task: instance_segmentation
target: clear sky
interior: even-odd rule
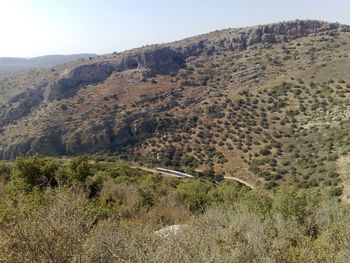
[[[238,27],[297,19],[318,19],[335,22],[350,24],[350,0],[187,0],[0,0],[0,56],[28,57],[51,54],[95,53],[102,54],[120,51],[148,44],[168,42],[199,34],[230,27]]]

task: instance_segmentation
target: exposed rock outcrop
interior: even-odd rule
[[[154,232],[155,235],[162,238],[172,237],[177,236],[183,234],[191,228],[189,227],[191,226],[183,224],[185,225],[173,225],[166,227]]]
[[[88,64],[79,66],[69,72],[65,72],[57,81],[48,88],[47,96],[47,100],[50,101],[57,99],[62,99],[71,97],[75,95],[79,89],[83,86],[97,83],[103,81],[108,78],[113,71],[114,70],[113,66],[107,63],[95,63],[93,64]]]
[[[101,82],[107,79],[112,73],[116,71],[118,72],[130,69],[147,69],[148,77],[158,74],[165,74],[176,73],[181,68],[185,67],[184,58],[179,52],[169,48],[156,48],[120,56],[116,61],[105,62],[83,65],[77,67],[71,71],[67,72],[60,76],[60,78],[48,88],[47,96],[47,100],[50,101],[68,98],[73,96],[78,92],[81,87]]]
[[[342,25],[338,23],[330,23],[313,20],[301,20],[285,22],[261,26],[257,26],[245,29],[237,30],[231,30],[222,36],[214,40],[214,45],[216,50],[242,50],[256,44],[270,44],[287,42],[302,37],[312,35],[317,35],[327,34],[332,35],[341,32],[350,32],[350,27],[346,25]],[[212,43],[206,45],[213,45]]]
[[[155,47],[157,48],[148,49],[146,50],[124,55],[118,60],[115,66],[115,71],[121,71],[129,69],[148,69],[150,75],[161,74],[166,74],[175,73],[181,68],[185,67],[185,56],[179,52],[167,47]]]
[[[20,93],[17,95],[9,99],[7,107],[3,109],[0,113],[0,125],[5,125],[25,116],[30,113],[33,108],[39,105],[43,101],[44,97],[44,90],[41,86],[37,88],[32,88]]]
[[[266,33],[262,35],[261,42],[264,43],[268,43],[272,44],[276,42],[276,38],[274,34],[273,34]]]

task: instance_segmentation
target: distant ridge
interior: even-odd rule
[[[0,57],[0,72],[17,72],[35,68],[50,68],[61,64],[68,63],[81,59],[85,59],[97,56],[94,54],[74,54],[72,55],[50,55],[42,56],[31,58],[24,58],[4,57]]]

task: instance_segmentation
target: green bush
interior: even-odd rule
[[[266,156],[271,154],[271,151],[266,147],[265,147],[261,149],[260,148],[259,152],[261,155]]]
[[[73,158],[68,162],[67,166],[67,170],[68,176],[72,181],[80,182],[84,182],[87,177],[92,175],[92,166],[89,162],[89,161],[88,157],[84,156],[81,156]]]
[[[329,195],[332,196],[341,196],[343,192],[343,189],[340,187],[331,187],[329,190]]]
[[[273,204],[273,210],[277,213],[283,216],[284,219],[291,218],[296,218],[300,223],[304,222],[305,218],[312,213],[314,209],[318,206],[320,200],[319,195],[315,192],[310,191],[306,192],[298,191],[292,187],[286,186],[282,186],[277,192],[276,197]]]
[[[57,179],[56,177],[59,166],[58,163],[51,158],[34,156],[29,158],[20,157],[16,159],[14,168],[11,173],[12,179],[11,177],[12,182],[16,182],[17,186],[22,185],[24,189],[29,191],[35,187],[42,189],[44,187],[54,187],[58,185]]]
[[[206,207],[210,204],[211,200],[208,194],[212,187],[212,184],[207,181],[198,179],[196,180],[186,181],[182,182],[178,185],[176,190],[177,198],[181,204],[186,205],[190,211],[194,212],[199,211],[205,211]]]
[[[245,207],[250,211],[262,217],[266,217],[270,216],[271,211],[273,203],[273,199],[260,190],[253,190],[255,191],[250,191],[242,198],[242,202]]]

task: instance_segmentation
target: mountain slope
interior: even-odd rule
[[[92,54],[75,54],[73,55],[50,55],[31,58],[25,59],[27,58],[18,58],[4,57],[0,57],[0,72],[18,72],[38,68],[50,68],[61,64],[68,63],[81,59],[88,59],[97,55]]]
[[[140,160],[154,164],[182,169],[213,169],[217,172],[244,178],[255,184],[263,183],[269,188],[288,182],[303,187],[336,187],[342,182],[336,172],[338,155],[345,155],[350,150],[349,117],[350,67],[350,26],[308,20],[281,23],[247,28],[223,30],[163,45],[156,45],[59,66],[49,70],[35,70],[25,73],[1,77],[0,84],[1,106],[0,115],[1,135],[0,152],[3,159],[11,159],[20,154],[71,155],[86,153],[112,154],[126,160]]]

